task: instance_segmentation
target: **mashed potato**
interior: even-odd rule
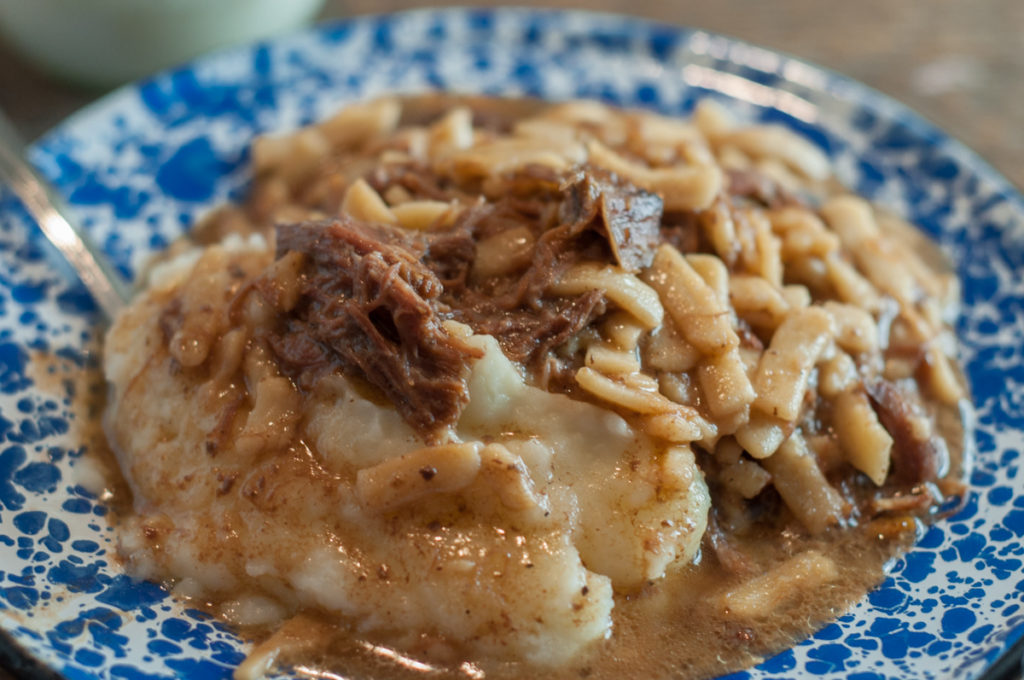
[[[113,386],[110,427],[140,512],[124,530],[122,547],[135,574],[152,579],[174,578],[181,593],[201,599],[227,600],[239,624],[261,624],[282,619],[302,608],[315,608],[352,621],[359,632],[397,633],[407,645],[424,632],[465,645],[470,654],[529,659],[546,665],[561,662],[611,630],[612,586],[627,589],[663,576],[669,564],[693,559],[706,525],[709,496],[691,451],[670,449],[631,427],[614,412],[527,385],[491,336],[470,336],[467,341],[484,352],[469,375],[470,402],[445,442],[430,447],[389,407],[370,400],[344,375],[322,380],[311,394],[300,396],[259,347],[247,344],[247,318],[209,347],[200,371],[185,369],[168,348],[160,320],[170,300],[187,300],[206,318],[228,318],[239,291],[274,262],[266,245],[229,243],[208,248],[193,266],[161,277],[117,322],[107,341],[107,376]],[[385,495],[404,474],[425,488],[417,492]],[[271,603],[247,618],[242,603],[256,597]],[[226,445],[211,449],[211,432],[232,431]],[[437,474],[427,483],[420,473],[429,467]],[[373,488],[367,473],[385,478]],[[178,352],[196,352],[195,342]]]

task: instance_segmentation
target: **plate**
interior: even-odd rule
[[[977,404],[976,457],[969,499],[957,515],[928,529],[914,550],[894,563],[884,585],[813,637],[733,678],[819,677],[974,677],[1024,630],[1024,500],[1019,481],[1024,415],[1024,283],[1024,199],[972,153],[902,106],[862,85],[791,58],[719,36],[610,15],[502,9],[422,11],[329,24],[281,39],[223,52],[118,91],[69,119],[31,150],[34,162],[54,181],[117,265],[129,275],[209,207],[245,190],[248,142],[260,131],[288,129],[312,121],[348,102],[392,90],[411,92],[437,88],[466,92],[537,95],[545,98],[588,97],[686,115],[701,96],[723,100],[744,119],[784,123],[807,135],[831,157],[844,184],[917,223],[947,250],[964,282],[965,311],[958,327]],[[228,677],[247,649],[230,631],[149,583],[132,582],[118,565],[104,501],[93,493],[83,419],[74,412],[83,387],[69,378],[93,361],[99,315],[81,285],[68,285],[17,202],[3,195],[0,212],[0,623],[15,651],[70,678]]]

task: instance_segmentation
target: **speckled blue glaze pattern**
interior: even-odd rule
[[[930,528],[916,549],[895,563],[885,583],[845,615],[796,647],[729,678],[972,678],[1024,629],[1024,498],[1020,478],[1024,409],[1024,199],[971,153],[904,108],[863,86],[789,58],[718,36],[612,16],[515,10],[447,10],[360,19],[329,25],[276,41],[221,53],[118,92],[71,118],[32,150],[33,161],[54,181],[117,265],[128,275],[214,204],[245,189],[248,143],[256,132],[294,128],[351,101],[387,91],[451,90],[564,98],[583,96],[675,114],[687,114],[700,96],[721,98],[743,119],[780,121],[807,134],[831,156],[844,183],[914,221],[945,246],[963,280],[966,311],[959,325],[977,404],[976,461],[969,500],[956,516]],[[11,639],[44,664],[71,678],[228,678],[247,647],[226,629],[151,584],[132,582],[117,565],[105,505],[75,481],[86,452],[72,407],[72,384],[39,375],[32,358],[42,352],[79,366],[97,360],[87,349],[96,334],[97,312],[81,285],[70,285],[18,203],[0,192],[0,624]]]

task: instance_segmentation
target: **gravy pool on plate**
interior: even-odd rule
[[[238,673],[255,677],[275,663],[308,663],[394,673],[432,669],[457,675],[513,676],[538,668],[567,677],[708,676],[748,665],[834,617],[881,579],[884,561],[912,542],[917,525],[961,487],[957,409],[964,396],[949,325],[959,295],[955,277],[920,256],[899,220],[848,194],[832,180],[827,160],[811,143],[780,127],[739,125],[709,102],[688,122],[595,104],[425,97],[368,101],[288,136],[260,138],[253,147],[254,182],[246,204],[221,207],[151,270],[143,290],[106,339],[107,432],[135,501],[120,526],[120,549],[131,574],[165,583],[264,639]]]

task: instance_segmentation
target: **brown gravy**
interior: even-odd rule
[[[751,667],[803,640],[836,619],[883,581],[887,563],[912,548],[928,522],[910,514],[891,514],[842,530],[834,529],[821,536],[809,536],[796,525],[781,531],[776,527],[746,537],[736,546],[765,571],[797,554],[815,550],[830,556],[838,567],[839,575],[823,587],[792,593],[770,616],[747,621],[730,616],[716,601],[744,580],[724,569],[706,543],[701,558],[632,595],[616,595],[613,633],[561,669],[539,669],[520,663],[492,663],[476,661],[437,662],[426,655],[406,654],[355,636],[348,629],[322,619],[300,615],[267,638],[267,631],[248,631],[253,638],[262,641],[255,650],[280,651],[279,661],[317,678],[317,673],[343,670],[346,678],[382,679],[461,678],[501,680],[533,676],[541,671],[550,680],[617,680],[625,677],[706,679]],[[960,481],[970,469],[970,406],[963,402],[959,409],[943,408],[936,416],[936,425],[950,444],[951,474],[943,483],[945,493],[963,493]]]
[[[744,543],[743,548],[764,564],[774,564],[795,553],[818,549],[832,557],[839,568],[839,577],[825,587],[796,594],[768,617],[754,621],[737,620],[724,612],[714,601],[740,581],[724,573],[717,561],[709,556],[658,583],[650,584],[637,594],[616,597],[613,634],[561,669],[537,669],[523,664],[475,662],[438,663],[352,638],[352,632],[313,620],[297,621],[290,634],[305,628],[303,638],[322,640],[316,651],[282,645],[286,662],[310,670],[343,671],[346,678],[521,678],[540,673],[553,680],[612,680],[626,677],[706,679],[755,665],[796,643],[838,617],[883,580],[885,563],[911,547],[920,526],[912,517],[879,519],[860,527],[817,538],[792,535],[780,543],[771,535]],[[275,647],[280,638],[272,636],[267,647]]]

